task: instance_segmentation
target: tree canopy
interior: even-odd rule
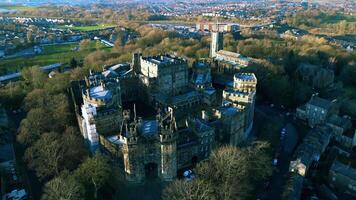
[[[194,170],[196,174],[196,179],[190,182],[182,181],[183,180],[176,181],[167,187],[163,193],[162,199],[227,199],[246,199],[251,198],[256,183],[263,180],[272,174],[271,159],[267,152],[269,146],[268,143],[262,142],[254,142],[251,146],[240,148],[230,146],[222,147],[214,150],[208,160],[199,164]]]

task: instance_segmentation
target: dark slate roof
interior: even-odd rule
[[[198,138],[192,130],[193,129],[187,128],[185,129],[183,129],[176,132],[178,133],[177,148],[180,149],[186,147],[187,147],[198,144]]]
[[[147,120],[145,121],[144,121],[141,128],[141,132],[142,134],[147,136],[152,135],[154,135],[158,133],[158,122],[155,120]]]
[[[315,97],[312,97],[308,103],[312,105],[326,109],[326,110],[330,108],[332,104],[332,102],[328,100],[318,97],[314,96]]]
[[[333,164],[332,165],[330,170],[335,171],[333,172],[339,173],[345,176],[350,178],[351,179],[356,180],[356,169],[353,168],[349,166],[345,165],[340,162],[336,160],[335,160]]]
[[[351,120],[350,120],[346,118],[341,117],[337,115],[333,115],[328,118],[327,122],[343,128],[346,129],[350,129],[352,127]]]

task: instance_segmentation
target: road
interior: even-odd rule
[[[286,131],[286,135],[284,140],[281,141],[281,148],[278,148],[278,162],[276,168],[273,173],[270,182],[270,189],[266,194],[266,198],[264,199],[270,200],[274,200],[281,199],[281,194],[283,194],[285,183],[286,185],[288,170],[289,172],[289,163],[290,163],[293,151],[296,145],[294,138],[295,137],[290,137],[287,135],[297,135],[295,129],[292,124],[287,124],[285,127]]]
[[[34,48],[32,47],[27,48],[25,49],[10,55],[5,56],[1,59],[10,59],[20,57],[28,57],[33,56],[37,53],[34,52]]]
[[[275,166],[271,177],[263,190],[257,195],[259,199],[268,200],[277,200],[281,199],[287,179],[287,175],[289,170],[289,163],[298,140],[298,134],[293,124],[294,120],[292,115],[287,115],[288,111],[284,109],[270,106],[265,104],[266,105],[257,105],[255,111],[256,109],[256,115],[264,116],[264,118],[269,119],[271,123],[280,122],[284,124],[283,127],[286,131],[285,135],[282,139],[280,136],[281,134],[281,130],[273,134],[278,134],[278,138],[280,139],[279,144],[275,147],[274,152],[275,157],[277,157],[278,161],[276,166]]]
[[[40,199],[41,189],[40,184],[34,173],[29,171],[26,166],[26,165],[23,160],[23,155],[24,151],[20,144],[19,144],[15,141],[14,143],[16,159],[16,167],[20,175],[20,177],[29,196],[28,197],[29,200],[34,199]],[[16,114],[12,111],[7,109],[7,113],[9,118],[10,124],[10,128],[13,133],[16,133],[21,121],[25,116],[25,112],[16,113]]]

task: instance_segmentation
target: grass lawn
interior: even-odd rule
[[[349,15],[339,14],[335,14],[337,15],[321,15],[317,17],[321,22],[323,24],[328,24],[337,23],[344,20],[347,22],[356,22],[356,17]]]
[[[72,51],[76,48],[78,47],[78,43],[72,43],[70,44],[63,44],[51,45],[47,45],[43,46],[43,51],[44,49],[45,54],[51,54],[55,53],[64,52]]]
[[[97,24],[99,25],[85,26],[72,26],[74,27],[66,26],[58,26],[58,28],[65,29],[75,30],[80,31],[92,31],[104,29],[109,28],[115,27],[115,25],[109,24]]]
[[[0,74],[6,74],[18,71],[26,67],[30,67],[36,65],[43,66],[56,63],[68,63],[72,58],[81,59],[85,58],[88,54],[96,50],[96,43],[97,42],[93,41],[88,49],[80,51],[74,51],[72,50],[79,46],[77,43],[69,44],[50,45],[44,46],[44,53],[36,56],[30,57],[16,57],[18,58],[0,60]],[[101,44],[100,45],[99,49],[104,50],[109,50],[111,49]]]

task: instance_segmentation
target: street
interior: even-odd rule
[[[277,200],[282,199],[282,196],[287,179],[289,168],[289,164],[291,160],[293,153],[298,142],[298,134],[293,124],[294,122],[293,115],[286,110],[282,108],[278,108],[274,106],[268,105],[256,105],[255,116],[255,126],[258,126],[259,123],[270,124],[276,125],[275,129],[271,129],[269,132],[269,137],[271,141],[273,149],[273,157],[270,164],[273,164],[273,160],[277,158],[277,162],[274,168],[273,173],[269,180],[265,182],[265,188],[257,194],[258,199],[273,200]],[[257,138],[266,138],[262,135],[257,135]]]

